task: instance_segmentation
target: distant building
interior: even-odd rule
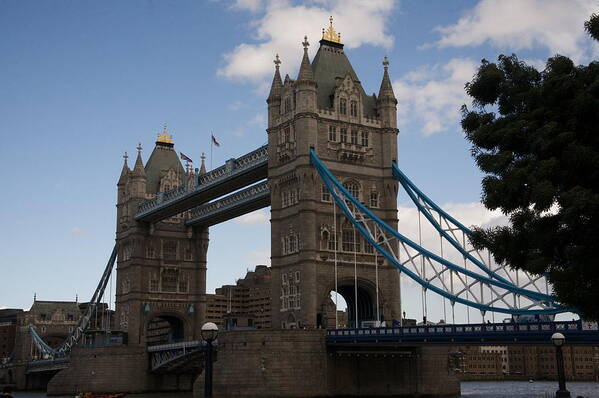
[[[271,275],[270,268],[265,265],[257,265],[254,271],[248,271],[244,278],[237,280],[236,285],[225,285],[216,289],[215,294],[208,294],[206,302],[206,321],[213,322],[223,329],[244,328],[269,329],[271,325]]]
[[[18,316],[24,311],[20,309],[2,309],[0,312],[0,363],[7,361],[12,355],[14,350],[17,331],[17,322]]]

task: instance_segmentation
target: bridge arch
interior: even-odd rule
[[[191,326],[189,320],[181,314],[174,312],[158,312],[154,313],[150,313],[145,324],[146,342],[148,346],[173,343],[191,339],[192,335]]]
[[[321,299],[320,310],[317,315],[317,327],[335,327],[335,312],[337,309],[331,299],[331,293],[335,292],[341,296],[347,304],[347,319],[346,326],[350,328],[356,327],[356,302],[357,304],[358,325],[361,326],[366,322],[373,322],[377,321],[377,310],[376,306],[377,300],[376,284],[368,279],[357,277],[357,291],[355,287],[356,278],[350,276],[339,278],[337,282],[337,290],[335,290],[335,285],[334,281],[328,284]],[[383,298],[379,290],[379,311],[381,319],[384,319],[383,308]]]

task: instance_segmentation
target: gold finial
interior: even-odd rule
[[[137,147],[136,148],[138,152],[138,155],[142,150],[143,148],[141,142],[139,142]]]
[[[157,141],[155,142],[160,143],[173,144],[173,142],[172,135],[169,135],[167,131],[167,126],[168,125],[164,124],[162,134],[158,134]]]
[[[281,62],[278,54],[276,54],[275,59],[273,62],[274,62],[276,68],[278,69],[280,64],[281,64]]]
[[[323,34],[322,39],[325,40],[337,43],[341,43],[341,37],[340,33],[335,32],[334,28],[333,27],[333,18],[334,17],[330,16],[329,21],[330,22],[329,27],[325,30],[323,27]]]

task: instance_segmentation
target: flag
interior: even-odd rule
[[[181,159],[191,163],[193,163],[192,158],[191,160],[188,156],[184,155],[181,151],[180,153],[180,157]]]
[[[211,135],[211,138],[212,142],[215,146],[220,147],[220,143],[218,142],[214,136],[215,135]]]

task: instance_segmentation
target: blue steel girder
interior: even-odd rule
[[[393,166],[393,175],[400,183],[418,209],[438,232],[440,236],[463,255],[464,259],[472,263],[491,277],[503,282],[517,285],[523,288],[532,289],[536,292],[543,294],[543,286],[547,295],[548,285],[546,279],[542,276],[536,276],[524,271],[513,271],[504,264],[498,264],[493,268],[490,254],[487,250],[483,251],[475,248],[470,244],[469,237],[473,232],[446,212],[416,186],[399,168],[394,161]],[[541,287],[536,284],[540,281]]]
[[[157,197],[143,202],[140,206],[138,212],[135,216],[135,220],[153,223],[181,213],[259,181],[267,178],[268,168],[268,148],[266,145],[236,159],[230,159],[222,166],[198,177],[198,183],[195,189],[189,190],[185,187],[180,187],[170,191],[159,193]]]
[[[226,221],[247,213],[269,206],[271,202],[270,192],[267,181],[253,185],[243,190],[234,193],[228,196],[195,208],[190,211],[189,218],[185,223],[189,226],[209,226]]]
[[[150,360],[151,371],[155,373],[183,374],[184,373],[197,373],[197,369],[202,367],[204,357],[204,353],[206,349],[206,343],[202,341],[188,341],[148,347],[148,351],[151,361]]]
[[[313,150],[311,150],[311,161],[338,206],[364,239],[373,246],[375,250],[389,261],[394,266],[423,287],[449,299],[452,306],[457,302],[478,309],[482,312],[491,311],[516,315],[529,314],[554,314],[569,311],[555,302],[553,297],[536,292],[527,290],[513,284],[497,280],[457,265],[427,250],[401,234],[396,230],[388,225],[347,191],[326,167]],[[426,275],[427,269],[434,270],[434,276],[429,279]],[[525,305],[520,304],[520,297],[525,298]],[[400,254],[408,259],[400,262]],[[404,253],[395,248],[396,243]],[[416,259],[420,259],[422,263],[418,265]]]
[[[594,322],[595,330],[585,330],[581,321],[568,321],[564,322],[553,322],[474,324],[450,324],[401,326],[374,328],[346,329],[327,329],[326,344],[330,346],[368,346],[372,347],[381,346],[406,345],[440,344],[453,345],[465,344],[472,345],[504,345],[527,344],[552,344],[551,335],[556,332],[564,334],[567,344],[578,345],[584,344],[593,345],[599,344],[599,332],[596,328],[597,324]]]

